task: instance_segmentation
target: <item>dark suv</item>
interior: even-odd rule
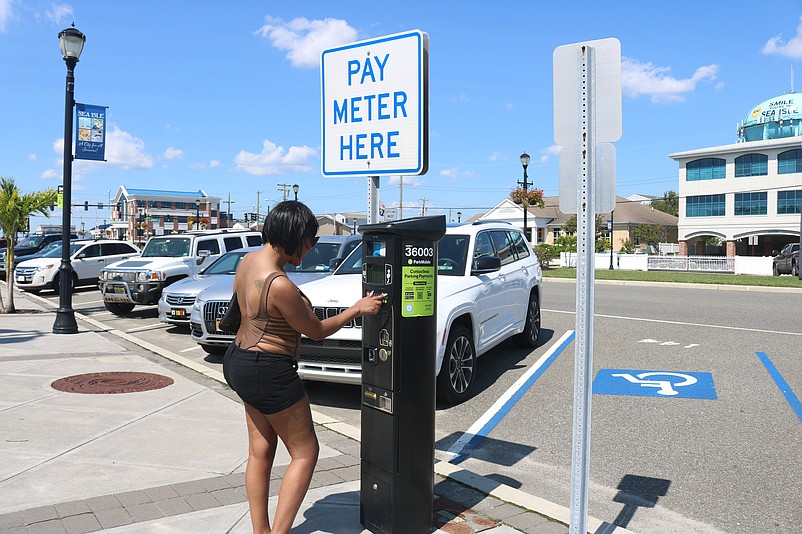
[[[62,240],[62,233],[57,234],[35,234],[21,240],[14,246],[13,255],[15,259],[15,265],[19,263],[18,258],[35,254],[39,252],[51,243]],[[0,271],[5,272],[6,266],[6,262],[7,248],[0,250]],[[70,234],[70,241],[79,237],[75,234]]]

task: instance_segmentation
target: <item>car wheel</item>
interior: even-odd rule
[[[539,300],[537,294],[533,291],[530,295],[528,304],[524,330],[513,338],[513,342],[517,347],[526,348],[532,348],[536,347],[541,328],[541,318]]]
[[[227,349],[227,345],[220,345],[200,344],[201,348],[209,354],[217,356],[221,356],[224,355]]]
[[[792,265],[791,272],[792,276],[797,277],[798,277],[799,273],[799,268],[797,263],[793,263]]]
[[[458,404],[464,401],[469,397],[476,378],[476,354],[471,334],[463,325],[457,325],[452,328],[449,336],[444,357],[437,380],[437,397],[441,400],[453,404]]]
[[[780,273],[779,272],[776,263],[773,263],[772,269],[774,277],[775,276],[779,276]]]
[[[129,313],[133,310],[135,306],[134,304],[126,303],[104,302],[105,308],[109,311],[116,315],[124,315]]]

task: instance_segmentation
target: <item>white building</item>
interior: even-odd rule
[[[674,153],[668,156],[679,163],[679,212],[678,235],[681,255],[767,256],[787,243],[800,240],[800,213],[802,206],[802,96],[792,92],[768,100],[753,108],[738,128],[739,143]]]

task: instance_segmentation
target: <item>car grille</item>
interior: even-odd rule
[[[124,272],[110,271],[106,276],[105,280],[112,281],[121,281],[132,282],[136,281],[136,272],[132,271],[122,271]]]
[[[194,304],[195,300],[195,296],[183,295],[175,295],[165,294],[165,300],[168,305],[175,306],[190,306]]]
[[[315,314],[321,321],[327,318],[335,316],[341,313],[347,309],[346,307],[314,307],[313,309]],[[362,328],[362,317],[359,317],[350,321],[343,326],[343,328]]]
[[[34,267],[18,267],[15,272],[19,275],[31,276],[36,272],[36,268]]]
[[[330,365],[345,364],[361,365],[361,353],[356,354],[350,354],[318,356],[303,355],[298,358],[300,362],[307,364],[326,364]]]
[[[217,329],[217,323],[225,314],[229,305],[229,301],[208,301],[203,308],[203,319],[207,332],[211,335],[222,335],[220,334],[236,335],[236,332],[230,332]]]

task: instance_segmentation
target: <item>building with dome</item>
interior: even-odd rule
[[[737,143],[674,153],[668,156],[679,163],[679,218],[678,227],[679,255],[769,256],[788,242],[800,241],[802,201],[802,95],[792,92],[772,98],[754,107],[737,127]]]

